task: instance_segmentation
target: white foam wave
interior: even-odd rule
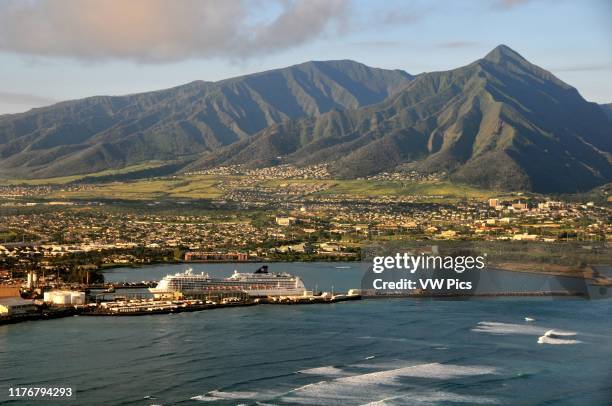
[[[490,333],[491,334],[516,334],[539,335],[543,334],[546,330],[544,328],[535,326],[520,324],[516,324],[496,322],[481,321],[471,331]]]
[[[232,400],[245,399],[255,399],[261,396],[258,392],[226,392],[217,390],[213,390],[203,395],[198,395],[191,398],[191,400],[206,401]]]
[[[422,405],[433,404],[437,404],[440,402],[463,403],[470,404],[495,404],[499,403],[497,399],[483,396],[465,395],[457,394],[452,392],[434,391],[428,392],[412,392],[409,394],[395,396],[363,404],[362,406],[383,406],[389,404],[396,404],[396,400],[409,400],[411,404],[418,404]]]
[[[492,374],[498,372],[494,367],[484,366],[467,366],[433,363],[406,366],[394,369],[365,373],[316,382],[294,389],[283,396],[282,400],[290,403],[313,404],[354,404],[358,402],[367,402],[378,401],[382,398],[397,396],[403,386],[400,382],[400,378],[419,378],[440,379],[444,380],[469,376]]]
[[[395,369],[368,373],[337,379],[349,382],[377,382],[382,383],[391,382],[400,377],[415,377],[424,378],[447,379],[464,376],[491,374],[496,373],[496,368],[487,366],[466,366],[447,364],[431,363],[425,364],[418,364]]]
[[[517,324],[497,322],[481,321],[471,331],[502,335],[509,334],[537,335],[538,336],[543,335],[550,329],[533,325]],[[577,334],[575,331],[555,330],[560,335],[573,335]]]
[[[546,331],[545,336],[555,338],[562,336],[565,337],[571,336],[575,336],[577,334],[576,332],[568,331],[556,330],[553,329]]]
[[[325,366],[297,371],[299,373],[304,374],[324,376],[344,376],[348,375],[348,373],[339,368],[332,366]]]
[[[390,361],[382,362],[361,363],[353,364],[349,366],[362,369],[377,370],[384,370],[401,368],[405,367],[409,365],[417,365],[417,361],[410,362],[406,360],[394,360]]]
[[[538,344],[564,345],[567,345],[578,344],[582,342],[580,340],[568,339],[564,339],[556,338],[544,335],[538,338]]]

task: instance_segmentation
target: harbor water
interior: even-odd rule
[[[539,404],[598,405],[609,404],[612,397],[612,322],[612,301],[575,298],[512,298],[468,299],[376,299],[342,303],[301,306],[278,306],[266,305],[188,313],[121,318],[78,317],[0,326],[0,404],[8,403],[5,389],[12,386],[71,386],[78,392],[74,404],[101,405],[189,405],[212,404],[229,405],[298,404],[341,405],[364,404],[390,405],[433,404]],[[333,286],[342,291],[356,285],[364,271],[359,264],[301,264],[283,264],[284,270],[304,277],[308,286],[318,281],[320,291]],[[152,280],[182,270],[185,266],[160,266],[140,269],[116,269],[107,276],[118,281]],[[253,264],[197,265],[193,271],[218,269],[224,273],[253,270]]]

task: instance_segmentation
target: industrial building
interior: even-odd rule
[[[29,314],[37,312],[37,308],[33,301],[34,300],[26,300],[19,297],[13,297],[9,298],[0,298],[0,316],[20,316]]]

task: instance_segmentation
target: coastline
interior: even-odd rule
[[[480,294],[431,294],[427,293],[415,294],[387,294],[383,295],[369,294],[367,292],[361,295],[343,296],[329,299],[311,300],[271,301],[272,300],[252,301],[237,303],[195,305],[168,309],[145,311],[137,311],[121,313],[114,313],[103,311],[68,308],[15,317],[0,317],[0,326],[31,321],[43,321],[76,316],[93,317],[129,317],[152,316],[197,312],[209,310],[257,306],[262,305],[283,306],[320,305],[334,304],[342,302],[361,301],[367,301],[372,300],[376,302],[380,299],[416,299],[459,300],[474,297],[483,299],[510,298],[520,299],[527,298],[563,297],[570,299],[580,299],[585,298],[585,294],[578,292],[513,292],[489,294],[484,293]]]

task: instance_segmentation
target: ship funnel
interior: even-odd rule
[[[262,266],[254,272],[255,274],[268,273],[268,266],[266,265],[264,265]]]

